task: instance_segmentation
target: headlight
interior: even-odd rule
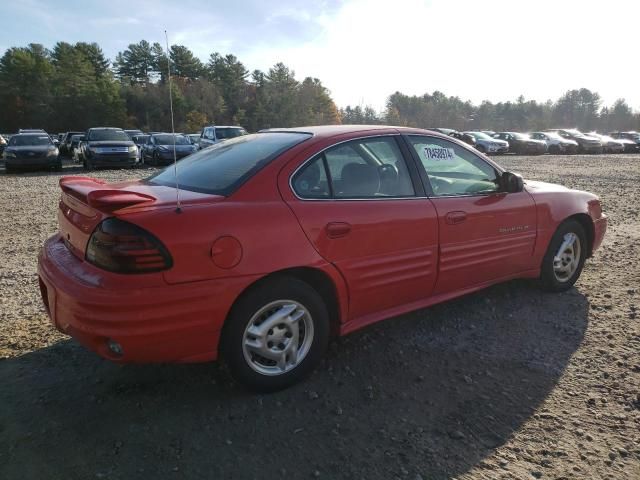
[[[134,146],[130,146],[128,150],[130,154],[131,153],[137,153],[138,149],[137,150],[137,146],[133,145]]]
[[[16,158],[16,154],[12,152],[8,152],[6,151],[4,152],[5,158]]]
[[[47,157],[51,157],[58,156],[58,149],[50,149],[47,153]]]

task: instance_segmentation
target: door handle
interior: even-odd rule
[[[326,225],[325,229],[326,233],[329,238],[338,238],[343,237],[349,234],[351,230],[351,225],[345,222],[331,222]]]
[[[452,225],[459,224],[465,221],[466,221],[467,216],[466,212],[462,211],[454,211],[446,214],[446,223]]]

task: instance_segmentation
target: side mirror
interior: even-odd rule
[[[502,174],[501,179],[502,186],[504,191],[508,193],[517,193],[523,191],[524,185],[523,179],[520,175],[507,171]]]

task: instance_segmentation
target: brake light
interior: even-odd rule
[[[86,252],[86,261],[98,267],[115,273],[147,273],[161,271],[172,267],[172,259],[169,253],[162,243],[153,235],[147,231],[133,224],[112,217],[104,220],[95,229],[89,240]]]

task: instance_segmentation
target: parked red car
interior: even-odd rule
[[[330,126],[266,131],[229,140],[189,156],[177,163],[177,191],[173,165],[146,180],[111,184],[88,177],[62,177],[58,233],[47,241],[40,253],[38,270],[43,301],[55,326],[104,357],[119,362],[198,362],[224,358],[236,380],[256,390],[276,390],[299,380],[318,363],[331,335],[343,335],[372,323],[515,278],[536,278],[549,291],[570,289],[580,274],[585,260],[600,246],[607,225],[597,196],[556,185],[522,179],[461,142],[435,132],[408,128],[357,126]]]

